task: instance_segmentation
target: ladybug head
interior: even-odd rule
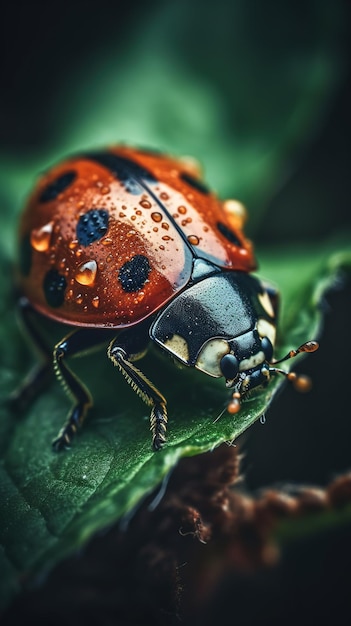
[[[240,410],[241,406],[241,399],[255,388],[267,385],[271,377],[278,374],[284,375],[288,381],[294,385],[295,389],[301,392],[305,392],[309,390],[311,386],[311,381],[306,375],[298,375],[294,372],[286,372],[285,370],[275,367],[276,364],[287,360],[302,352],[313,352],[317,350],[319,346],[318,342],[314,341],[307,341],[296,349],[290,351],[289,353],[279,360],[272,361],[273,349],[272,344],[266,336],[261,341],[262,350],[264,357],[260,364],[240,372],[240,363],[234,354],[229,353],[221,359],[221,367],[223,374],[226,378],[226,385],[234,389],[229,403],[227,409],[229,413],[234,414]]]
[[[224,377],[227,387],[233,390],[231,399],[227,410],[232,413],[239,411],[242,399],[255,389],[267,385],[272,375],[283,374],[301,390],[308,388],[307,379],[277,368],[274,365],[301,352],[312,352],[318,348],[317,342],[307,342],[278,361],[273,361],[273,347],[275,340],[275,313],[263,286],[257,279],[242,272],[222,272],[215,270],[203,279],[193,282],[171,300],[168,305],[157,314],[150,328],[150,336],[153,341],[183,364],[195,368],[212,377],[218,378]]]

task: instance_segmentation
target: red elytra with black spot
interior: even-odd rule
[[[204,259],[225,270],[252,271],[256,267],[251,244],[239,229],[229,221],[220,200],[204,185],[187,162],[156,153],[119,146],[104,151],[74,156],[54,167],[41,177],[22,217],[20,226],[21,258],[20,282],[22,291],[36,309],[53,319],[76,326],[111,327],[125,327],[138,322],[155,312],[186,286],[191,277],[194,258]]]

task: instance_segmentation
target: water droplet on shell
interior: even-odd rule
[[[92,286],[95,281],[97,270],[97,264],[95,260],[91,260],[81,265],[78,269],[75,274],[75,280],[80,284],[88,286]]]
[[[154,212],[150,214],[153,221],[157,222],[161,222],[162,220],[162,214],[158,212]]]
[[[193,245],[198,245],[199,243],[199,238],[195,235],[189,235],[187,238],[190,244]]]
[[[50,247],[54,223],[52,221],[37,229],[33,229],[31,233],[30,240],[31,245],[36,251],[41,252],[46,252]]]

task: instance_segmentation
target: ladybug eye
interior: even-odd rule
[[[225,354],[222,358],[220,362],[220,368],[223,375],[227,380],[233,380],[237,375],[239,371],[239,361],[234,355],[230,354]]]
[[[270,362],[273,356],[273,347],[271,341],[267,338],[269,337],[263,337],[261,341],[261,346],[267,361]]]

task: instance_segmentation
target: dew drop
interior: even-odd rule
[[[99,296],[95,296],[92,300],[92,305],[96,308],[98,308],[100,303],[100,299]]]
[[[161,244],[159,247],[160,250],[165,250],[165,246]]]
[[[162,238],[162,240],[167,241],[168,241],[172,238],[170,236],[166,235],[165,234]]]
[[[33,229],[31,233],[30,240],[31,245],[35,250],[39,252],[43,252],[47,251],[50,247],[52,233],[54,224],[53,222],[50,222],[45,225],[37,229]]]
[[[160,195],[160,199],[164,200],[168,200],[169,198],[169,196],[166,192],[162,192]]]
[[[154,233],[158,232],[159,228],[158,230],[158,227],[154,227],[153,230],[153,232],[156,232]]]
[[[107,186],[103,186],[101,189],[101,194],[104,195],[108,195],[106,194],[110,193],[110,188]]]
[[[137,296],[136,296],[134,300],[134,304],[138,304],[143,301],[143,300],[145,296],[145,292],[144,291],[140,291]]]
[[[112,245],[113,241],[112,238],[108,237],[105,238],[101,240],[102,245],[107,246],[108,246]]]
[[[83,285],[90,286],[94,283],[96,277],[97,269],[97,265],[96,261],[92,260],[81,265],[78,269],[75,275],[75,279],[78,283]]]
[[[122,218],[126,217],[126,214],[125,213],[121,211],[120,213],[119,211],[119,217]]]
[[[154,212],[150,214],[153,221],[157,222],[161,222],[162,220],[162,214],[158,212]]]
[[[245,258],[249,256],[249,252],[248,250],[244,248],[240,248],[238,252],[239,252],[240,256]]]
[[[142,200],[140,203],[141,206],[146,209],[151,208],[152,205],[151,204],[148,200]]]
[[[70,242],[69,242],[68,246],[70,250],[75,250],[78,245],[78,241],[79,240],[75,239]]]
[[[140,210],[136,210],[136,215],[140,216],[141,214],[142,216],[142,211]]]
[[[169,224],[165,222],[162,223],[162,228],[166,230],[170,229],[169,228]]]
[[[107,264],[108,263],[112,262],[113,258],[111,254],[109,254],[106,259]]]
[[[182,215],[186,214],[187,210],[185,206],[182,205],[178,207],[178,210],[181,215]]]
[[[83,298],[82,294],[78,294],[75,299],[77,304],[82,304],[83,300]]]
[[[193,245],[198,245],[199,243],[199,238],[195,235],[189,235],[187,238],[190,244]]]
[[[75,256],[79,258],[82,255],[83,251],[81,248],[78,248],[75,252]]]

